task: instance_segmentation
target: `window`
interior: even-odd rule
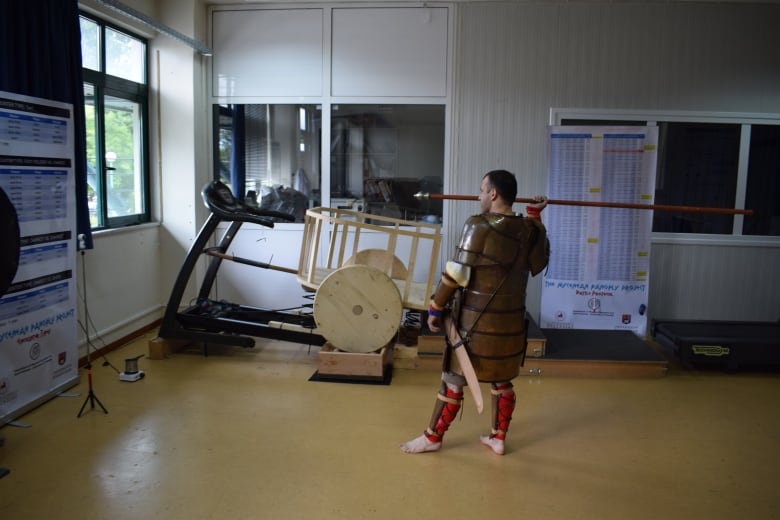
[[[297,222],[303,222],[306,209],[322,205],[409,220],[423,220],[436,223],[441,222],[442,201],[418,200],[414,195],[419,192],[441,193],[443,184],[445,105],[387,105],[333,104],[330,113],[330,145],[322,143],[323,112],[318,105],[272,104],[214,105],[214,137],[215,177],[230,185],[235,194],[250,204],[295,215]],[[323,179],[322,160],[329,162],[329,181]],[[322,185],[329,182],[328,200],[323,203]]]
[[[740,148],[740,124],[677,122],[659,122],[659,149],[656,179],[655,204],[706,207],[734,208],[736,203],[737,176]],[[656,211],[653,217],[653,232],[721,234],[732,234],[734,215],[726,214],[705,214],[701,213]]]
[[[659,145],[654,204],[722,208],[746,208],[754,211],[752,216],[708,213],[656,211],[653,217],[653,232],[691,234],[780,236],[780,122],[766,118],[773,124],[752,124],[754,119],[735,116],[730,118],[687,115],[683,117],[677,114],[666,117],[662,114],[638,115],[632,119],[623,113],[617,118],[607,116],[600,118],[588,112],[583,118],[567,116],[560,119],[562,125],[636,125],[657,124],[659,128]]]
[[[754,209],[755,215],[745,217],[744,222],[743,235],[763,235],[780,236],[780,166],[780,125],[752,125],[750,136],[750,147],[745,207]]]
[[[83,15],[80,18],[82,41],[82,56],[87,137],[87,178],[91,228],[96,229],[115,228],[149,221],[149,176],[147,152],[148,133],[147,118],[148,89],[146,75],[146,42],[139,37],[110,26],[100,20]]]
[[[331,115],[330,182],[331,207],[356,209],[367,213],[408,220],[423,220],[433,223],[441,223],[442,209],[441,201],[419,200],[414,196],[419,192],[441,193],[443,188],[445,110],[443,105],[341,105],[333,105]]]

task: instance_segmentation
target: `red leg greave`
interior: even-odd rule
[[[436,403],[429,427],[424,433],[430,442],[441,442],[443,436],[457,415],[463,400],[463,395],[462,388],[455,390],[449,387],[446,383],[442,383],[441,391],[437,394],[437,399]]]
[[[511,382],[505,382],[503,383],[495,383],[491,384],[491,392],[493,395],[492,403],[493,419],[493,426],[491,436],[503,440],[505,439],[512,417],[516,402],[516,396]]]

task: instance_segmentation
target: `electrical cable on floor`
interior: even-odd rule
[[[82,332],[85,334],[88,353],[89,353],[90,346],[95,353],[99,352],[98,348],[93,344],[91,338],[89,338],[89,332],[87,328],[81,321],[82,320],[77,320],[77,322],[81,328]],[[100,354],[104,361],[102,366],[109,366],[114,369],[117,373],[121,373],[107,358],[105,354]],[[99,338],[104,347],[108,347],[107,346],[104,341],[100,338]],[[94,323],[91,328],[95,329]],[[88,356],[88,362],[90,362],[89,355]],[[87,312],[85,309],[85,314]],[[90,321],[91,324],[91,318]]]

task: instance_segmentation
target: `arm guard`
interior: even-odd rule
[[[459,286],[465,287],[468,283],[470,276],[470,266],[451,261],[448,261],[446,265],[445,270],[433,295],[430,304],[435,310],[443,310]]]

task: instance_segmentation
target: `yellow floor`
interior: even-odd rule
[[[0,448],[0,465],[12,471],[0,481],[0,520],[101,519],[412,519],[759,519],[780,518],[780,377],[776,374],[700,372],[674,369],[663,379],[520,378],[516,382],[518,405],[503,458],[480,446],[477,437],[488,429],[488,414],[478,416],[468,395],[462,417],[454,423],[439,453],[402,455],[397,444],[421,433],[430,417],[439,376],[431,370],[396,370],[389,387],[307,381],[317,367],[317,349],[289,343],[260,340],[255,350],[213,347],[207,359],[195,351],[181,352],[166,360],[138,360],[147,377],[135,383],[120,382],[116,372],[100,358],[93,360],[94,391],[109,413],[89,408],[77,419],[88,390],[85,371],[73,397],[57,397],[18,419],[30,427],[3,426],[5,445]],[[125,358],[146,353],[151,333],[106,357],[121,372]]]

